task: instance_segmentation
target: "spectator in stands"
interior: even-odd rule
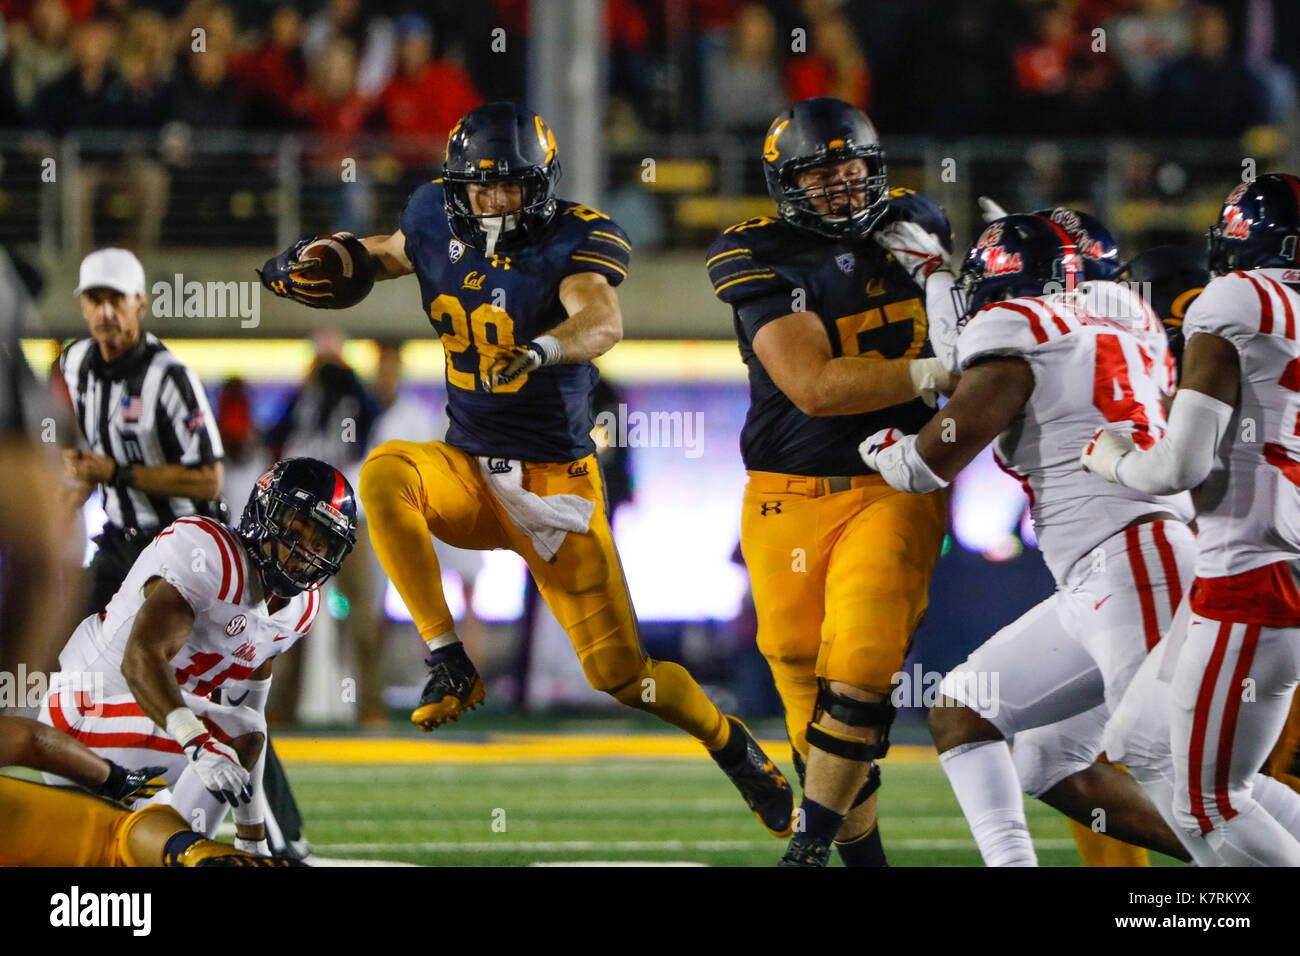
[[[164,122],[171,99],[175,55],[170,24],[158,13],[151,10],[138,10],[130,15],[126,29],[126,37],[119,56],[119,67],[128,86],[138,124],[144,128],[155,128]]]
[[[311,198],[326,208],[328,221],[343,229],[362,235],[367,234],[371,212],[372,187],[367,168],[358,153],[360,135],[372,110],[372,104],[357,90],[355,52],[350,40],[339,38],[330,42],[322,58],[311,62],[308,84],[294,101],[295,112],[307,130],[318,134],[306,151],[306,188]],[[353,179],[342,181],[343,164],[351,159]]]
[[[1184,0],[1141,0],[1136,9],[1122,13],[1106,25],[1109,47],[1127,72],[1132,83],[1141,90],[1149,89],[1163,65],[1185,56],[1191,47],[1191,24],[1184,8]]]
[[[809,29],[809,49],[807,53],[794,53],[786,70],[786,92],[789,100],[796,101],[811,97],[827,96],[839,98],[865,111],[870,109],[871,82],[869,69],[849,20],[838,10],[818,5]]]
[[[231,73],[246,99],[260,105],[250,118],[252,125],[281,130],[290,123],[293,114],[291,105],[300,94],[305,80],[306,68],[301,46],[303,27],[301,15],[292,5],[284,4],[277,7],[272,15],[267,36],[251,50],[234,54],[231,65]]]
[[[705,94],[708,99],[709,124],[712,128],[747,136],[763,131],[786,104],[776,44],[776,24],[771,12],[761,3],[748,3],[739,12],[729,32],[725,50],[721,56],[706,61]]]
[[[229,70],[233,48],[229,42],[214,31],[208,34],[206,51],[200,52],[186,51],[181,58],[181,66],[172,95],[169,118],[197,129],[240,129],[251,111]]]
[[[246,502],[257,479],[272,462],[255,422],[251,399],[245,381],[240,376],[232,376],[223,383],[216,404],[217,425],[225,451],[223,496],[230,507],[232,520],[238,523],[242,502]]]
[[[110,21],[89,20],[76,27],[71,40],[71,65],[62,75],[40,91],[36,98],[33,119],[41,127],[56,136],[73,129],[129,126],[129,88],[110,61],[118,39],[117,30]]]
[[[411,175],[424,179],[440,162],[447,133],[460,118],[484,101],[460,65],[454,61],[434,59],[433,35],[429,22],[419,14],[407,14],[397,20],[398,52],[398,70],[381,94],[378,108],[385,128],[394,134],[413,138],[397,144],[395,155]]]
[[[1232,55],[1230,26],[1225,14],[1216,7],[1200,3],[1192,14],[1192,53],[1160,70],[1153,87],[1148,117],[1153,130],[1169,135],[1193,137],[1234,137],[1267,120],[1265,91],[1259,79],[1245,63]]]
[[[351,42],[356,58],[356,89],[362,97],[372,99],[380,94],[393,74],[396,64],[396,37],[392,21],[385,17],[373,14],[364,9],[360,0],[330,0],[327,6],[309,20],[304,33],[303,46],[309,63],[327,56],[336,39],[346,39]]]
[[[65,74],[71,64],[70,35],[70,18],[63,0],[36,0],[32,7],[30,19],[25,25],[11,21],[8,25],[8,64],[14,99],[19,110],[25,114],[31,111],[40,90]]]

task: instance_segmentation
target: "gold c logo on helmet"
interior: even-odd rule
[[[555,158],[556,150],[556,145],[554,136],[540,116],[535,116],[535,123],[538,141],[540,145],[546,152],[544,162],[548,163]]]
[[[773,162],[779,157],[780,153],[776,146],[777,140],[788,124],[790,120],[779,120],[774,123],[769,132],[764,143],[763,155],[763,159],[769,162]]]

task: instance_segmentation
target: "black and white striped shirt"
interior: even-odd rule
[[[59,363],[72,400],[75,416],[88,448],[119,463],[152,467],[173,464],[192,466],[213,464],[225,456],[214,416],[201,383],[154,335],[145,332],[135,347],[113,362],[105,362],[94,339],[78,340],[63,353]],[[140,529],[151,535],[183,515],[198,514],[221,517],[221,502],[147,494],[135,489],[103,485],[104,505],[108,522],[122,530]]]

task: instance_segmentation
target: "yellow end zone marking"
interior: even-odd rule
[[[609,736],[497,734],[482,742],[425,741],[402,738],[335,738],[275,737],[276,752],[288,762],[338,764],[511,763],[562,763],[615,758],[650,759],[708,759],[704,747],[687,737],[661,736]],[[929,764],[937,761],[932,747],[896,745],[889,750],[888,762],[896,764]],[[789,763],[789,744],[783,740],[765,740],[760,743],[780,766]]]

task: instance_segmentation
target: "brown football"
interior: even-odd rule
[[[335,232],[316,238],[298,254],[299,261],[317,259],[318,263],[301,274],[307,279],[326,279],[330,281],[333,298],[324,303],[324,308],[343,309],[356,305],[368,295],[374,284],[373,260],[358,238],[347,232]]]

